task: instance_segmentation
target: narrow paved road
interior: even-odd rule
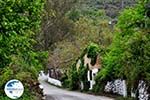
[[[43,85],[44,89],[44,93],[48,96],[46,96],[46,100],[112,100],[114,99],[102,96],[96,96],[82,93],[78,92],[69,91],[58,88],[54,86],[50,85],[46,82],[45,81],[41,81],[39,82]]]

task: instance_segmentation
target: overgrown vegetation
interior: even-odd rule
[[[106,52],[106,54],[103,58],[103,67],[102,71],[100,71],[96,79],[97,83],[97,85],[102,85],[100,84],[106,81],[112,81],[119,78],[128,80],[127,81],[128,91],[130,94],[132,88],[136,90],[139,80],[144,80],[147,84],[149,87],[149,79],[150,79],[149,75],[150,71],[149,68],[150,62],[149,64],[150,56],[150,37],[149,32],[150,34],[149,26],[150,18],[147,14],[147,10],[150,8],[146,8],[146,5],[150,3],[150,1],[148,0],[140,0],[138,4],[133,8],[129,8],[123,11],[120,16],[118,21],[117,28],[119,28],[120,32],[116,32],[112,43],[109,48],[108,52]]]
[[[92,57],[92,66],[95,62],[95,59],[98,52],[94,51],[100,51],[96,48],[91,46],[86,47],[91,41],[99,45],[96,47],[101,47],[101,50],[103,50],[102,54],[100,55],[102,59],[102,70],[98,74],[95,79],[96,80],[96,84],[93,91],[97,93],[99,92],[103,92],[107,81],[113,81],[116,79],[125,79],[127,83],[128,90],[128,94],[130,94],[132,88],[135,93],[139,80],[143,80],[149,85],[150,85],[149,81],[150,77],[149,73],[150,73],[149,67],[150,63],[149,64],[150,56],[150,38],[149,34],[150,32],[149,28],[150,24],[150,12],[149,8],[150,0],[139,0],[138,4],[135,4],[136,0],[96,0],[92,2],[88,0],[86,1],[80,1],[80,4],[75,6],[66,12],[63,17],[67,18],[66,22],[71,22],[71,26],[69,30],[68,29],[68,35],[62,41],[61,39],[53,44],[52,46],[57,48],[50,48],[50,53],[49,62],[51,66],[58,67],[64,69],[69,69],[67,75],[65,75],[66,83],[69,83],[69,89],[79,89],[81,80],[85,85],[87,79],[82,76],[86,76],[88,68],[88,66],[83,66],[83,57],[85,53],[88,53],[88,57]],[[74,64],[75,59],[81,59],[81,66],[78,72],[76,66],[77,60]],[[117,17],[119,9],[125,9],[121,12],[119,17]],[[61,32],[57,32],[58,34],[65,31],[62,30]],[[134,4],[136,6],[129,7]],[[79,51],[85,51],[82,53]],[[78,57],[79,54],[82,57]],[[118,24],[115,26],[116,22]],[[69,33],[74,33],[70,35]],[[54,63],[57,62],[57,64]]]
[[[65,69],[74,63],[75,60],[78,59],[78,56],[83,54],[80,53],[86,48],[86,46],[92,42],[102,45],[101,48],[103,49],[105,48],[111,43],[112,39],[113,36],[112,31],[109,25],[108,24],[108,20],[104,19],[103,21],[97,17],[97,20],[85,17],[81,17],[78,21],[77,19],[75,23],[74,21],[74,29],[73,29],[75,33],[74,35],[70,36],[62,41],[56,42],[55,44],[56,48],[54,50],[50,50],[49,63],[52,65],[50,66],[55,66],[60,68],[64,68]],[[57,61],[57,64],[53,63],[53,62]],[[96,22],[100,22],[101,23],[96,23]],[[91,16],[93,16],[92,14]]]
[[[87,53],[89,59],[90,57],[92,61],[91,60],[91,64],[93,64],[93,66],[96,62],[97,57],[100,53],[100,49],[98,45],[93,43],[91,43],[91,45],[90,43],[84,51],[83,51],[81,55],[77,60],[69,69],[67,76],[65,74],[65,78],[64,76],[62,81],[64,86],[64,87],[68,87],[65,85],[68,85],[68,84],[64,83],[67,82],[69,83],[69,85],[68,88],[71,88],[69,89],[74,90],[81,89],[81,83],[83,83],[83,89],[84,91],[88,91],[89,89],[89,84],[87,78],[87,73],[89,69],[89,67],[87,64],[85,67],[84,61],[84,57]],[[80,65],[78,69],[77,64],[80,59]]]
[[[25,92],[23,96],[19,99],[22,100],[31,100],[35,99],[37,100],[41,98],[41,94],[38,93],[39,87],[35,84],[39,82],[37,80],[38,72],[43,68],[44,60],[47,54],[44,52],[36,51],[33,46],[36,44],[35,38],[34,37],[36,33],[40,30],[41,16],[42,14],[44,1],[42,0],[36,0],[32,1],[28,0],[2,0],[4,1],[0,1],[0,81],[0,99],[3,100],[9,100],[4,93],[4,86],[8,80],[12,79],[16,79],[20,80],[23,84],[25,88]]]
[[[62,78],[63,86],[72,90],[81,89],[81,81],[84,85],[84,90],[88,90],[87,76],[88,66],[84,66],[84,62],[83,58],[86,53],[91,60],[92,65],[96,64],[96,59],[99,54],[102,59],[102,69],[95,78],[96,82],[93,91],[97,93],[104,91],[104,87],[107,81],[112,81],[116,79],[126,79],[129,94],[131,92],[131,88],[136,91],[139,80],[143,80],[150,86],[150,38],[150,0],[139,0],[139,4],[135,5],[136,0],[79,0],[46,0],[44,5],[44,0],[36,0],[32,1],[28,0],[4,0],[0,2],[0,81],[0,100],[7,100],[3,91],[4,86],[7,81],[15,78],[20,80],[24,85],[26,90],[21,100],[37,100],[38,90],[36,86],[38,73],[44,66],[63,69],[66,72]],[[46,57],[48,56],[46,52],[41,52],[47,50],[49,54],[48,64],[46,64]],[[75,66],[80,58],[81,62],[79,69]],[[119,11],[123,10],[118,18]],[[131,7],[132,5],[136,6]],[[148,91],[150,91],[149,87]]]

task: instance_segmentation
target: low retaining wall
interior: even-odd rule
[[[46,76],[44,72],[45,71],[40,71],[39,78],[40,80],[44,80],[50,82],[48,83],[52,84],[56,86],[60,86],[61,88],[62,84],[61,81],[58,80],[53,78],[49,77],[49,72]]]
[[[61,88],[62,84],[61,81],[58,80],[53,78],[48,77],[48,82],[56,86],[60,86]]]
[[[121,80],[119,79],[111,82],[107,82],[106,87],[105,85],[105,90],[103,91],[108,92],[112,92],[117,94],[122,95],[125,97],[127,96],[127,90],[125,80]]]
[[[125,97],[127,96],[127,88],[126,81],[125,80],[117,79],[117,80],[109,82],[108,81],[105,87],[105,91],[104,89],[105,92],[110,92],[121,95]],[[138,99],[141,100],[149,100],[150,98],[150,94],[148,94],[148,87],[147,87],[145,82],[141,80],[140,82],[139,80],[138,89],[137,87]],[[135,97],[136,95],[133,91],[131,94],[131,97]]]

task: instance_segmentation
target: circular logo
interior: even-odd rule
[[[5,86],[5,89],[4,90],[7,96],[12,99],[17,99],[22,96],[22,95],[24,91],[24,89],[23,84],[18,80],[15,79],[8,81]]]

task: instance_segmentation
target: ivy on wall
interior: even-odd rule
[[[62,80],[64,82],[62,83],[69,82],[69,88],[72,90],[81,89],[81,82],[83,82],[84,87],[83,89],[84,91],[88,91],[89,87],[89,84],[87,78],[87,73],[89,69],[89,68],[88,64],[87,66],[84,66],[84,57],[87,53],[89,59],[90,57],[91,59],[91,63],[93,66],[96,62],[97,56],[99,55],[100,51],[100,49],[98,45],[93,43],[92,43],[88,45],[86,49],[85,47],[85,49],[81,55],[77,60],[71,67],[68,72],[67,76],[65,76],[66,78]],[[79,69],[77,71],[76,63],[77,65],[78,60],[80,60],[81,61]],[[65,85],[67,84],[63,84]],[[65,87],[67,86],[63,86]]]

